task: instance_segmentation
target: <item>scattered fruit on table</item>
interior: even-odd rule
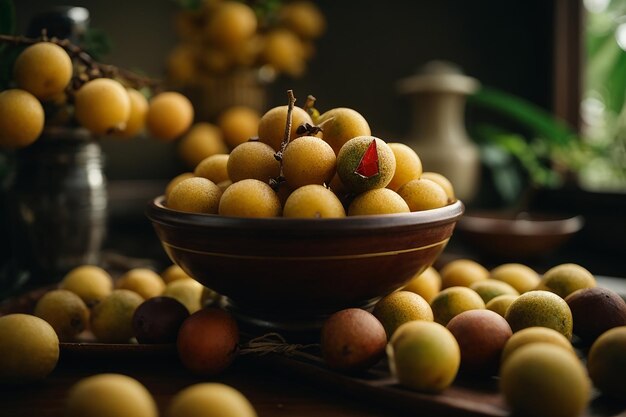
[[[57,364],[59,356],[59,340],[52,326],[42,319],[32,315],[22,314],[11,314],[0,317],[0,384],[20,384],[33,382],[43,379],[53,371]]]
[[[165,296],[158,296],[144,301],[135,309],[132,320],[133,333],[139,343],[154,344],[162,344],[175,343],[181,326],[185,319],[189,317],[189,311],[181,302],[173,298]]]
[[[415,390],[434,393],[441,392],[452,384],[458,372],[461,359],[459,345],[450,331],[440,324],[435,322],[416,320],[404,324],[398,328],[387,345],[387,356],[392,374],[396,376],[400,384]]]
[[[569,339],[568,339],[561,333],[551,328],[536,326],[538,327],[529,327],[515,332],[510,338],[505,345],[501,355],[501,362],[505,362],[512,353],[519,348],[528,344],[541,342],[542,343],[550,343],[561,347],[573,353],[575,353],[574,349]]]
[[[570,340],[572,338],[573,326],[572,314],[568,305],[560,296],[548,291],[538,290],[533,290],[525,293],[519,296],[508,308],[505,317],[509,323],[513,331],[516,332],[528,327],[539,326],[551,328],[561,333]]]
[[[519,292],[511,286],[505,282],[492,279],[485,279],[487,280],[482,280],[472,283],[469,288],[477,292],[481,297],[486,304],[494,298],[501,295],[508,295],[519,296]]]
[[[51,325],[55,331],[60,341],[64,342],[73,340],[89,326],[90,316],[90,310],[81,298],[73,292],[61,289],[57,289],[48,292],[41,297],[35,306],[34,315],[43,319]]]
[[[192,314],[181,325],[177,339],[177,351],[183,366],[195,374],[209,376],[218,374],[227,368],[238,355],[239,331],[237,323],[230,313],[218,308],[209,307]]]
[[[430,304],[432,300],[441,290],[441,277],[438,271],[432,266],[430,266],[422,272],[416,274],[403,288],[402,290],[414,292],[422,297]]]
[[[159,413],[156,402],[145,386],[135,379],[126,375],[109,373],[111,374],[99,374],[81,379],[70,388],[66,402],[65,417],[84,417],[88,416],[109,417],[123,416],[128,417],[157,417]]]
[[[479,294],[467,287],[457,286],[453,286],[444,289],[434,297],[431,303],[431,307],[434,315],[434,321],[443,325],[447,325],[450,320],[459,314],[465,311],[485,308],[485,304]]]
[[[384,297],[377,302],[373,310],[373,314],[383,325],[388,339],[390,339],[399,326],[407,322],[417,320],[434,321],[432,309],[426,300],[417,294],[409,291],[400,290],[392,293]]]
[[[581,415],[590,401],[591,385],[585,369],[581,361],[568,350],[554,344],[537,342],[523,346],[516,350],[502,365],[500,376],[500,388],[505,399],[515,415],[521,415],[535,417],[575,417]]]
[[[172,264],[162,271],[160,275],[163,280],[167,285],[173,281],[183,279],[194,279],[189,275],[178,265]]]
[[[596,282],[594,276],[585,268],[576,264],[568,263],[555,266],[544,273],[541,281],[537,287],[537,289],[550,291],[564,298],[579,289],[596,287]]]
[[[160,294],[163,296],[172,298],[183,304],[191,314],[201,309],[204,304],[202,301],[205,287],[197,281],[190,279],[180,279],[166,284],[164,291]]]
[[[486,309],[493,311],[499,314],[503,317],[505,317],[507,309],[518,296],[514,295],[501,295],[495,297],[486,303]]]
[[[145,299],[155,297],[161,294],[165,288],[165,284],[159,274],[152,270],[147,268],[133,268],[124,273],[118,280],[116,287],[118,289],[125,289],[133,291],[141,296]]]
[[[587,368],[592,381],[601,392],[622,401],[626,398],[626,380],[623,375],[626,375],[626,326],[621,326],[610,329],[598,337],[591,347],[587,359]]]
[[[496,375],[499,367],[501,354],[507,342],[512,335],[512,331],[507,321],[501,316],[494,312],[484,309],[464,311],[451,319],[446,326],[458,342],[461,354],[461,369],[464,373],[483,375]]]
[[[144,298],[136,292],[126,289],[116,289],[112,293],[97,304],[92,311],[90,324],[90,328],[97,340],[107,343],[128,343],[134,334],[133,325],[133,316],[136,308],[144,302]]]
[[[488,279],[489,277],[489,271],[483,266],[477,262],[470,259],[457,259],[448,263],[442,268],[440,272],[442,283],[442,289],[445,289],[449,287],[458,286],[468,287],[475,282]]]
[[[72,269],[62,280],[59,285],[59,289],[64,289],[72,292],[78,295],[90,308],[109,295],[113,290],[113,280],[110,274],[102,268],[92,265],[83,265]]]
[[[521,294],[536,289],[541,280],[539,274],[531,268],[525,265],[517,263],[508,263],[497,266],[490,271],[490,278],[508,283],[510,285],[517,290]]]
[[[591,345],[600,335],[614,327],[626,326],[626,302],[620,295],[609,289],[598,287],[579,289],[571,293],[565,299],[571,311],[573,320],[573,333],[586,343]]]
[[[256,417],[257,415],[252,405],[246,397],[238,390],[230,386],[220,383],[213,382],[209,383],[198,383],[185,388],[177,393],[171,400],[167,408],[166,417]]]
[[[350,308],[336,312],[326,319],[321,330],[320,342],[322,355],[329,368],[342,371],[357,371],[366,369],[377,363],[384,355],[387,338],[383,325],[370,313],[362,309]]]

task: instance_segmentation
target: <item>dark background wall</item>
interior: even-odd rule
[[[549,109],[552,102],[552,66],[553,2],[541,0],[516,1],[480,0],[467,1],[455,0],[426,1],[400,0],[384,2],[368,0],[321,0],[317,3],[327,19],[328,27],[324,36],[316,42],[317,54],[301,79],[279,78],[270,88],[268,106],[284,104],[286,90],[292,88],[302,100],[309,94],[316,95],[320,109],[342,106],[357,108],[368,120],[374,133],[382,138],[400,140],[407,134],[410,121],[410,105],[407,99],[398,95],[395,85],[398,80],[412,74],[423,64],[434,59],[449,60],[461,66],[465,73],[479,79],[483,84],[507,90]],[[109,1],[74,0],[73,5],[87,7],[91,15],[91,26],[105,31],[112,40],[113,49],[105,61],[130,69],[138,69],[154,77],[163,76],[166,56],[176,43],[172,19],[177,10],[176,2],[164,0]],[[177,159],[172,144],[167,145],[145,138],[131,143],[103,142],[108,159],[107,170],[110,179],[170,178],[184,168]],[[15,2],[18,16],[18,28],[23,31],[33,13],[53,6],[68,3],[55,0],[20,0]]]

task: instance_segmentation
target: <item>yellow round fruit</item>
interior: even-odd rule
[[[431,306],[435,321],[445,326],[454,317],[465,311],[485,308],[485,304],[481,297],[474,291],[466,287],[455,286],[447,288],[438,293],[431,302]]]
[[[306,185],[313,184],[323,185],[324,184],[329,184],[332,178],[335,174],[336,164],[336,156],[331,146],[321,139],[313,136],[302,136],[290,142],[284,151],[282,156],[283,172],[287,185],[293,190]]]
[[[514,288],[521,294],[535,289],[540,282],[540,277],[533,269],[525,265],[517,263],[506,263],[498,266],[490,271],[490,278],[505,282],[512,286]]]
[[[430,304],[432,300],[441,290],[441,277],[438,271],[434,267],[430,266],[425,270],[415,275],[405,286],[402,290],[414,292],[422,297]]]
[[[122,131],[125,127],[130,115],[131,107],[131,103],[128,92],[118,81],[107,78],[98,78],[84,84],[75,94],[75,116],[79,123],[91,132],[97,135],[116,133]]]
[[[377,302],[372,313],[381,323],[385,330],[388,339],[390,339],[396,330],[403,324],[410,321],[417,320],[434,321],[433,313],[428,303],[420,296],[412,292],[400,290],[392,293],[384,297]]]
[[[277,106],[264,113],[259,122],[258,129],[259,142],[260,141],[268,145],[275,151],[280,150],[282,141],[283,141],[286,128],[288,106]],[[290,141],[299,136],[303,136],[305,134],[297,134],[296,131],[300,125],[307,123],[311,124],[313,123],[308,113],[300,107],[294,107],[292,113],[292,123],[290,133]]]
[[[533,290],[520,295],[509,307],[505,317],[509,323],[513,332],[529,327],[539,326],[551,328],[559,332],[569,339],[571,339],[573,330],[573,321],[571,311],[567,303],[559,296],[551,292],[540,290]]]
[[[44,111],[42,105],[36,97],[26,91],[18,89],[11,89],[0,92],[0,147],[7,148],[21,148],[29,145],[39,138],[44,126]]]
[[[411,148],[405,144],[401,143],[388,143],[394,154],[396,161],[396,169],[393,177],[387,188],[396,191],[403,185],[412,180],[419,179],[422,174],[422,163],[416,152]]]
[[[411,180],[400,187],[397,192],[407,203],[412,211],[419,211],[433,209],[446,206],[448,203],[448,199],[447,195],[441,186],[431,180],[425,179],[417,179],[415,180]]]
[[[88,307],[92,307],[111,293],[113,289],[113,282],[109,273],[102,268],[92,265],[83,265],[75,268],[66,274],[60,283],[59,288],[70,291],[78,295],[85,302]]]
[[[222,195],[222,190],[213,182],[205,178],[193,177],[184,180],[178,183],[170,192],[167,201],[167,206],[174,210],[196,213],[217,214],[219,202]]]
[[[477,262],[469,259],[457,259],[446,264],[440,271],[442,282],[442,288],[446,288],[454,286],[461,286],[468,287],[472,284],[479,281],[489,279],[489,271]]]
[[[307,0],[299,0],[287,3],[281,6],[279,10],[279,21],[284,25],[304,39],[315,39],[322,35],[325,29],[326,24],[324,16],[315,3]]]
[[[144,298],[140,295],[133,291],[125,289],[115,289],[109,296],[104,299],[93,308],[90,323],[91,329],[98,341],[105,343],[128,343],[130,339],[134,334],[132,323],[133,315],[137,307],[144,302]]]
[[[276,178],[280,172],[280,167],[279,163],[276,159],[274,150],[268,145],[264,143],[256,141],[249,141],[241,144],[230,152],[227,168],[229,178],[234,182],[236,182],[247,179],[255,179],[263,182],[267,182],[272,178]]]
[[[11,314],[0,317],[0,384],[16,384],[27,383],[43,379],[53,371],[58,361],[59,355],[59,340],[53,328],[43,319],[28,314]]]
[[[67,399],[66,408],[64,416],[69,417],[115,417],[119,416],[130,417],[158,417],[158,408],[150,392],[137,380],[128,376],[119,374],[98,374],[80,380],[71,387]]]
[[[234,183],[224,191],[220,200],[219,205],[218,213],[225,216],[246,217],[277,217],[281,215],[282,208],[278,196],[268,184],[255,179],[245,179]]]
[[[517,296],[519,295],[518,291],[508,284],[504,282],[496,280],[490,279],[480,280],[470,284],[469,288],[477,292],[481,297],[485,303],[487,303],[494,298],[501,295],[510,295]]]
[[[162,295],[176,299],[187,308],[190,314],[191,314],[201,309],[202,305],[202,298],[204,290],[204,286],[198,282],[192,279],[178,279],[167,284],[162,294]]]
[[[334,108],[325,112],[319,116],[317,123],[323,130],[322,137],[332,148],[337,155],[342,146],[350,139],[360,136],[371,136],[371,130],[367,121],[360,113],[350,108]]]
[[[592,345],[587,358],[587,367],[591,378],[594,384],[602,393],[618,399],[622,399],[626,398],[626,383],[624,377],[626,373],[626,326],[621,326],[610,329],[598,337]]]
[[[256,32],[257,26],[257,18],[254,10],[246,4],[235,1],[226,0],[218,4],[211,15],[205,27],[208,40],[222,49],[234,48],[239,46]]]
[[[273,29],[267,33],[264,39],[261,57],[262,62],[270,65],[275,71],[288,74],[293,77],[301,76],[304,72],[305,68],[305,50],[303,47],[303,43],[293,32],[280,28],[278,29]]]
[[[352,193],[359,194],[368,190],[386,187],[393,177],[395,171],[396,165],[395,157],[390,147],[382,140],[373,136],[358,136],[347,141],[341,148],[337,155],[337,172],[343,185]]]
[[[218,119],[217,124],[221,131],[225,141],[229,148],[233,149],[239,145],[258,135],[258,128],[261,117],[257,111],[247,106],[232,106],[221,113]]]
[[[162,92],[153,97],[150,101],[146,122],[146,126],[151,136],[163,141],[172,141],[186,132],[192,124],[194,117],[194,110],[192,105],[188,98],[181,94],[176,92]]]
[[[246,397],[239,391],[227,385],[220,383],[213,382],[211,383],[199,383],[188,387],[177,393],[172,399],[167,410],[166,417],[256,417],[257,415],[253,407]]]
[[[178,146],[178,152],[181,158],[189,168],[195,168],[203,160],[215,154],[227,154],[228,150],[221,131],[217,126],[206,122],[199,122],[192,125],[187,132],[181,139]]]
[[[58,45],[51,42],[39,42],[29,46],[20,53],[15,62],[13,71],[14,79],[19,87],[29,92],[41,100],[47,100],[63,92],[70,82],[73,72],[73,67],[71,59],[65,50]]]
[[[165,197],[166,202],[169,196],[169,195],[175,186],[179,184],[181,182],[186,179],[193,178],[195,177],[194,173],[190,172],[186,172],[181,174],[180,174],[175,177],[171,180],[170,180],[166,186],[164,193]]]
[[[575,291],[580,289],[596,287],[596,282],[595,277],[586,269],[578,264],[566,263],[554,267],[545,272],[537,288],[538,289],[550,291],[564,298]]]
[[[135,89],[129,88],[127,90],[130,101],[130,113],[125,126],[119,133],[120,136],[127,138],[131,138],[136,136],[144,130],[148,109],[148,101],[144,95]]]
[[[393,335],[387,346],[387,355],[391,372],[397,377],[400,384],[413,390],[436,393],[442,391],[451,385],[457,374],[460,364],[460,348],[451,332],[440,324],[428,321],[417,320],[408,322],[400,326]]]
[[[590,400],[591,386],[583,365],[575,355],[565,353],[563,348],[547,343],[534,343],[520,348],[503,364],[500,374],[500,388],[514,415],[521,415],[535,417],[577,417],[585,410]]]
[[[58,289],[47,292],[37,301],[34,311],[34,315],[43,319],[51,325],[55,331],[60,341],[64,342],[73,340],[80,333],[88,327],[90,311],[88,307],[80,297],[72,292],[67,290]]]
[[[134,268],[121,275],[116,286],[119,289],[127,289],[135,292],[145,299],[147,299],[161,295],[166,286],[159,274],[148,268]]]
[[[519,296],[513,295],[500,295],[495,297],[486,303],[486,309],[493,311],[504,317],[506,316],[506,312],[508,308],[512,303]]]
[[[550,328],[544,327],[528,327],[514,333],[507,342],[501,354],[501,362],[504,363],[515,351],[523,346],[534,343],[549,343],[564,349],[575,355],[574,349],[570,341],[562,334]]]
[[[299,188],[292,192],[286,199],[283,210],[283,217],[300,218],[338,218],[345,217],[345,210],[341,202],[333,192],[322,185],[310,184]]]
[[[449,203],[456,201],[454,189],[452,184],[446,177],[439,173],[435,172],[431,172],[427,171],[422,173],[420,177],[422,179],[427,179],[432,181],[440,185],[445,191],[448,198]]]
[[[348,216],[363,215],[380,215],[385,214],[408,213],[410,212],[409,208],[405,201],[394,191],[388,188],[379,188],[366,191],[356,196],[349,205],[348,212]]]
[[[216,184],[230,179],[228,175],[227,164],[230,156],[226,154],[215,154],[204,159],[197,165],[194,171],[194,176],[205,178],[210,180]]]
[[[166,284],[168,284],[176,280],[187,279],[192,279],[192,277],[187,274],[179,265],[173,264],[165,269],[161,274],[161,277]]]

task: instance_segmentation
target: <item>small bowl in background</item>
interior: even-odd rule
[[[146,213],[171,260],[200,282],[225,297],[228,308],[241,319],[262,327],[296,331],[319,328],[327,315],[344,308],[370,306],[381,297],[403,286],[414,275],[433,263],[445,247],[465,206],[459,201],[442,208],[418,212],[377,216],[358,216],[334,219],[242,218],[180,212],[167,208],[160,196],[149,204]]]
[[[471,250],[494,260],[527,260],[539,257],[544,257],[554,253],[582,228],[584,223],[582,215],[571,216],[530,212],[522,212],[515,214],[493,211],[475,211],[466,213],[457,224],[457,235]]]

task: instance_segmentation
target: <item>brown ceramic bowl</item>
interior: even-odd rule
[[[548,256],[556,251],[581,229],[584,223],[582,216],[573,216],[533,212],[511,213],[492,211],[477,211],[470,213],[466,213],[457,225],[457,234],[459,238],[481,254],[497,260],[525,260],[537,257]]]
[[[267,327],[290,328],[319,325],[324,316],[343,308],[368,306],[384,295],[401,287],[415,274],[432,264],[445,247],[465,206],[459,201],[445,207],[427,211],[379,216],[357,216],[338,219],[242,218],[181,212],[165,207],[161,196],[148,204],[147,213],[164,248],[171,260],[200,282],[228,299],[228,307],[242,318]]]

